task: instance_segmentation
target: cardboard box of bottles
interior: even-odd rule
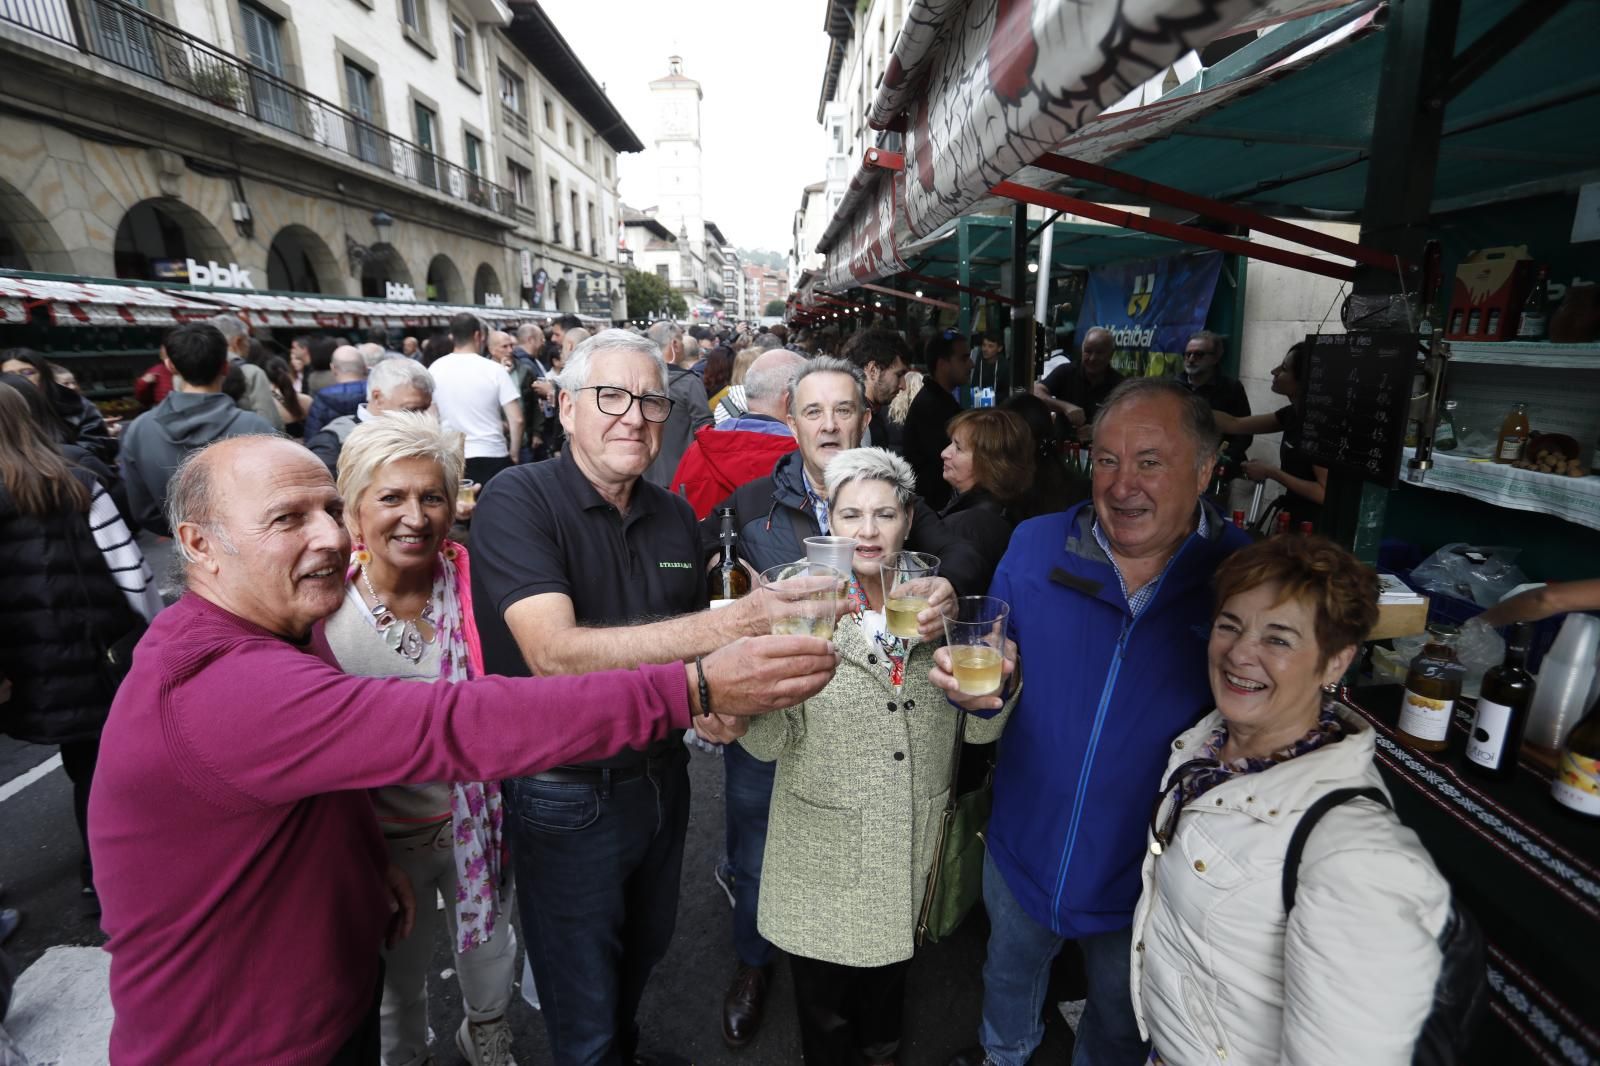
[[[1516,336],[1521,306],[1532,283],[1535,264],[1524,245],[1483,249],[1470,253],[1457,268],[1446,320],[1446,339],[1477,341],[1509,340]]]

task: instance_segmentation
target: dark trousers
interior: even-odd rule
[[[758,760],[737,743],[724,746],[726,856],[733,875],[733,943],[739,961],[748,966],[765,967],[772,961],[773,947],[757,930],[757,916],[761,876],[776,763]]]
[[[377,985],[370,1008],[355,1030],[329,1061],[328,1066],[381,1066],[380,1010],[384,983],[384,964],[380,959]]]
[[[476,482],[480,489],[490,481],[494,475],[513,465],[509,457],[474,457],[465,460],[464,476]]]
[[[99,748],[99,738],[89,740],[65,743],[59,746],[63,770],[72,782],[74,791],[74,812],[83,846],[82,877],[86,886],[92,885],[92,871],[87,830],[89,797]]]
[[[850,967],[791,954],[789,955],[805,1066],[850,1066],[893,1061],[900,1043],[909,959],[882,967],[868,968]]]
[[[559,1066],[620,1066],[631,1063],[638,1044],[637,1010],[648,976],[667,951],[674,930],[690,799],[686,750],[676,745],[651,763],[644,776],[595,784],[554,782],[522,777],[505,782],[521,923],[549,1037],[552,1061]]]

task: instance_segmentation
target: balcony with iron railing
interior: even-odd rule
[[[0,23],[17,26],[159,82],[192,97],[255,120],[327,150],[379,168],[404,181],[510,218],[516,215],[513,193],[415,144],[391,134],[373,122],[306,91],[122,0],[39,0],[0,0]]]

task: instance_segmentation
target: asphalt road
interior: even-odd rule
[[[675,940],[646,994],[641,1013],[645,1049],[673,1051],[701,1066],[763,1066],[801,1061],[786,966],[780,962],[766,1023],[754,1044],[737,1053],[726,1048],[720,1037],[720,1002],[734,968],[729,938],[729,906],[710,875],[719,857],[722,838],[721,770],[717,757],[697,752],[691,764],[694,797]],[[59,768],[0,803],[0,878],[4,884],[4,905],[22,909],[25,921],[5,948],[23,970],[54,945],[99,945],[104,939],[78,891],[79,845],[71,810],[71,787]],[[986,924],[980,910],[951,940],[922,950],[910,973],[902,1066],[942,1066],[953,1052],[974,1043],[981,1000],[981,972]],[[451,1038],[462,1014],[456,981],[437,977],[454,963],[441,936],[430,982],[430,1018],[437,1039],[433,1048],[439,1066],[461,1062]],[[518,1061],[525,1066],[550,1062],[541,1017],[517,997],[511,1012]],[[54,755],[54,750],[0,738],[0,786]],[[1034,1062],[1066,1064],[1070,1053],[1070,1031],[1052,1006],[1047,1009],[1047,1038]]]

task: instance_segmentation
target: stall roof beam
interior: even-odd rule
[[[1048,152],[1035,162],[1035,166],[1070,177],[1091,181],[1109,188],[1138,195],[1153,201],[1224,222],[1245,227],[1381,269],[1394,269],[1393,257],[1373,249],[1242,207],[1186,192],[1177,188]]]
[[[890,287],[871,283],[866,283],[861,287],[868,291],[893,296],[950,311],[960,311],[957,304],[920,295],[914,292],[908,292]]]
[[[1529,38],[1566,4],[1566,0],[1523,0],[1490,29],[1482,34],[1456,58],[1453,67],[1429,102],[1429,106],[1439,110],[1482,75]]]
[[[1004,181],[992,187],[991,192],[995,195],[1051,209],[1058,209],[1108,224],[1245,256],[1344,281],[1354,279],[1355,268],[1347,264],[1336,263],[1303,254],[1257,244],[1241,238],[1220,234],[1201,228],[1133,214],[1129,212],[1061,194]]]
[[[919,282],[928,287],[964,293],[1000,303],[1011,304],[1016,302],[1009,297],[994,291],[963,285],[953,281],[919,273],[907,271],[902,276]]]

